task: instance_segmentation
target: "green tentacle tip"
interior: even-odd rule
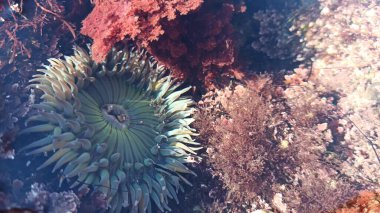
[[[151,212],[152,202],[162,211],[170,211],[167,200],[174,199],[178,203],[177,193],[182,183],[191,184],[180,173],[192,173],[185,164],[192,163],[197,150],[201,147],[191,138],[197,135],[189,125],[193,122],[192,115],[195,111],[192,100],[183,96],[190,88],[178,89],[179,84],[175,82],[157,62],[144,51],[127,48],[120,50],[113,49],[109,54],[106,61],[100,64],[95,63],[86,51],[78,47],[74,47],[74,55],[64,57],[64,59],[49,59],[50,66],[38,70],[39,74],[34,75],[30,87],[42,91],[41,101],[33,106],[37,112],[26,121],[28,127],[20,133],[25,134],[33,134],[37,133],[43,137],[25,146],[22,150],[26,150],[28,155],[48,153],[48,159],[38,169],[51,166],[54,173],[61,169],[72,187],[82,188],[86,185],[92,185],[92,188],[106,194],[109,205],[108,212]]]

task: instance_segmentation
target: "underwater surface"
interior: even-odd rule
[[[343,213],[380,212],[380,156],[380,3],[375,0],[166,0],[117,0],[113,1],[91,0],[0,0],[0,213],[13,213],[162,212],[201,213],[205,212],[300,213],[328,212]]]

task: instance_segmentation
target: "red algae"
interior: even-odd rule
[[[144,47],[148,46],[150,42],[158,39],[164,32],[162,25],[163,21],[173,20],[179,15],[185,15],[192,11],[196,10],[203,2],[203,0],[194,0],[190,1],[182,0],[170,0],[166,1],[152,0],[141,1],[139,0],[127,0],[105,1],[97,0],[93,10],[83,22],[83,28],[81,29],[81,33],[95,39],[92,48],[94,61],[95,60],[99,62],[103,60],[105,56],[115,43],[122,40],[127,36],[138,41],[139,44]]]
[[[176,77],[182,79],[190,77],[195,77],[203,81],[205,80],[205,76],[210,76],[210,71],[219,72],[219,69],[228,67],[234,63],[235,59],[235,48],[233,36],[234,28],[231,22],[233,15],[235,11],[234,4],[230,3],[221,3],[217,1],[211,1],[204,4],[196,13],[181,17],[165,24],[164,28],[166,32],[158,41],[152,42],[148,49],[159,61],[171,69]]]
[[[130,0],[106,2],[99,0],[95,2],[95,7],[88,17],[83,21],[83,26],[81,33],[90,37],[94,40],[92,47],[94,61],[102,61],[109,50],[119,41],[130,38],[140,47],[146,48],[159,62],[172,70],[172,75],[180,79],[198,80],[208,88],[213,87],[215,79],[225,70],[229,70],[237,60],[236,41],[233,37],[235,30],[232,21],[234,14],[241,12],[233,1],[218,1],[214,0],[203,3],[203,0],[194,0],[190,1],[176,0],[161,2],[156,0],[142,1]]]

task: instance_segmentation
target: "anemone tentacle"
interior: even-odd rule
[[[69,178],[76,177],[77,179],[71,182],[71,187],[83,187],[89,185],[107,196],[110,207],[107,212],[119,212],[123,209],[127,209],[131,212],[151,212],[152,201],[162,211],[170,211],[168,200],[173,199],[178,203],[177,191],[183,188],[181,183],[191,184],[180,173],[195,174],[184,165],[195,161],[196,151],[200,149],[200,144],[194,141],[193,136],[197,135],[190,125],[195,120],[191,117],[195,110],[191,99],[183,96],[190,88],[177,89],[181,86],[167,74],[167,70],[145,52],[134,49],[112,50],[103,63],[95,63],[87,52],[79,47],[74,47],[74,55],[66,56],[62,59],[48,59],[50,65],[38,70],[30,82],[30,86],[42,91],[41,101],[33,106],[38,113],[28,118],[26,122],[27,128],[20,133],[25,134],[41,133],[44,137],[25,146],[23,150],[28,150],[27,154],[52,153],[49,158],[37,169],[53,166],[53,172],[61,169],[66,179],[70,182]]]

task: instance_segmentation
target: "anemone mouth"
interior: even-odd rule
[[[39,170],[54,163],[53,172],[61,170],[66,180],[74,187],[80,186],[78,190],[89,185],[94,189],[106,195],[110,208],[107,212],[121,212],[124,207],[133,212],[151,211],[152,202],[162,211],[170,211],[168,200],[174,198],[178,204],[177,192],[183,189],[181,183],[191,184],[181,173],[195,174],[184,165],[196,161],[194,155],[201,147],[192,137],[197,135],[190,125],[194,120],[191,116],[195,111],[192,100],[183,96],[191,87],[179,89],[180,84],[173,81],[164,68],[158,64],[144,52],[132,49],[112,50],[102,64],[95,63],[86,52],[78,47],[74,47],[74,56],[66,56],[64,60],[58,59],[49,59],[50,65],[38,71],[43,74],[36,74],[30,81],[32,87],[42,91],[41,102],[32,106],[36,109],[36,114],[29,117],[25,123],[31,126],[21,131],[20,134],[45,133],[44,137],[25,146],[22,150],[29,150],[28,155],[44,153],[51,153],[50,157],[38,168]]]
[[[105,104],[107,105],[103,105],[103,107],[101,109],[103,117],[105,120],[107,122],[115,128],[122,129],[127,128],[129,123],[129,119],[130,119],[127,111],[123,106],[115,104]]]
[[[99,144],[105,141],[103,135],[117,136],[109,139],[109,146],[115,147],[123,158],[121,161],[130,164],[137,162],[143,163],[142,161],[147,158],[153,158],[150,149],[157,143],[153,140],[159,135],[155,129],[159,122],[159,117],[155,115],[155,109],[151,104],[152,97],[143,93],[139,90],[134,85],[127,82],[127,77],[104,77],[91,83],[83,90],[78,93],[78,95],[81,105],[79,112],[84,115],[85,122],[90,128],[94,129],[95,133],[90,139],[92,143]],[[125,160],[124,156],[129,156]]]

